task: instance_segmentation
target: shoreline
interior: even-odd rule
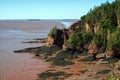
[[[25,65],[23,69],[19,72],[16,74],[9,77],[10,78],[6,80],[33,80],[38,79],[38,75],[37,77],[38,74],[43,72],[47,70],[49,65],[46,63],[44,62],[46,61],[41,60],[36,57],[34,57],[34,55],[29,53],[25,53],[24,55],[28,54],[26,55],[30,57],[29,58],[24,60],[24,65]]]
[[[13,78],[12,78],[15,74],[20,73],[22,79],[22,75],[23,76],[21,71],[25,71],[24,68],[29,71],[29,70],[33,70],[34,71],[33,67],[30,66],[33,64],[38,64],[35,62],[38,62],[40,69],[41,64],[40,60],[37,60],[31,59],[32,57],[31,55],[23,54],[14,54],[13,51],[19,49],[30,47],[34,47],[39,46],[44,44],[44,41],[40,41],[38,44],[39,40],[37,40],[38,36],[39,38],[43,38],[46,37],[50,29],[56,25],[61,28],[64,26],[61,23],[52,21],[21,21],[0,21],[0,34],[1,32],[0,41],[0,45],[1,43],[0,50],[0,79],[3,80],[14,80]],[[26,77],[27,78],[23,80],[31,80],[30,78],[32,78],[32,80],[34,80],[31,76],[34,75],[37,77],[37,75],[36,73],[32,73],[32,75],[30,75],[30,73],[26,71],[27,72],[23,72],[23,73]],[[26,41],[27,43],[23,44],[22,41]],[[37,39],[35,40],[37,41],[33,41],[32,39]],[[27,68],[24,66],[29,65]],[[26,44],[29,43],[31,43],[32,41],[32,44]],[[39,73],[40,71],[35,70]],[[29,63],[29,61],[31,61],[30,64]],[[20,74],[18,77],[20,78]],[[14,79],[17,80],[19,79]],[[29,42],[27,42],[28,40]],[[36,68],[35,66],[34,68]],[[12,46],[13,45],[15,46]],[[25,64],[26,63],[28,64]]]
[[[106,80],[109,75],[111,70],[109,66],[111,65],[111,59],[109,60],[105,59],[93,60],[91,56],[87,56],[84,54],[75,53],[67,51],[67,52],[62,50],[62,49],[56,46],[52,46],[48,47],[46,46],[42,46],[40,47],[28,48],[21,50],[18,50],[18,54],[21,51],[22,54],[22,50],[24,52],[29,52],[35,55],[39,59],[44,61],[50,65],[47,70],[39,74],[38,77],[39,79],[37,80],[43,80],[41,79],[45,80],[49,79],[50,80],[71,80],[69,79],[76,80],[78,79],[83,80],[100,80],[104,79]],[[120,62],[118,59],[115,63],[117,66],[118,68],[120,63]],[[119,71],[116,71],[117,77],[118,75],[119,77],[120,73]],[[64,54],[66,55],[63,55]]]

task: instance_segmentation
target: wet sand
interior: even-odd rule
[[[46,70],[48,65],[43,62],[42,60],[35,58],[34,59],[34,55],[26,53],[20,54],[13,53],[14,50],[20,49],[28,47],[31,47],[29,46],[33,47],[43,45],[41,44],[36,44],[38,43],[30,44],[24,44],[20,42],[24,40],[22,39],[9,38],[5,39],[7,38],[2,39],[4,38],[0,39],[0,80],[35,80],[37,77],[36,73],[37,74],[41,72]]]
[[[15,70],[16,72],[12,75],[7,77],[6,80],[36,80],[37,78],[37,74],[39,74],[39,73],[44,71],[47,70],[48,66],[49,65],[45,64],[42,60],[39,60],[35,58],[33,58],[33,55],[23,55],[28,57],[25,57],[27,58],[22,61],[20,63],[18,68],[16,68],[16,70],[14,68],[13,72]],[[21,69],[18,69],[19,68]]]
[[[35,47],[43,45],[44,44],[36,43],[29,44],[25,43],[20,43],[22,42],[28,40],[26,39],[31,39],[41,37],[39,38],[46,37],[47,35],[47,34],[51,28],[52,27],[46,26],[39,26],[41,24],[43,24],[43,23],[35,22],[35,23],[34,23],[30,21],[26,22],[22,21],[17,23],[15,22],[10,22],[0,21],[0,80],[36,80],[37,78],[37,74],[44,71],[48,68],[48,64],[47,64],[43,61],[34,57],[34,55],[27,53],[17,54],[12,51],[22,49],[29,47]],[[57,24],[58,24],[62,25],[59,23],[55,23],[54,21],[54,24],[49,22],[45,23],[44,21],[44,24],[45,24],[48,25],[52,24],[53,26],[53,27]],[[37,23],[37,25],[36,27],[32,27],[36,25],[36,24]],[[49,23],[51,24],[48,24]]]
[[[25,48],[27,47],[31,47],[29,46],[33,47],[42,45],[44,44],[36,44],[38,43],[34,44],[36,43],[32,44],[24,44],[20,42],[24,39],[9,39],[11,38],[7,39],[5,38],[3,39],[4,38],[0,39],[0,80],[35,80],[37,77],[36,73],[37,74],[45,70],[46,70],[48,65],[43,62],[42,60],[35,58],[34,59],[34,55],[26,53],[20,54],[13,53],[14,50],[19,49]]]

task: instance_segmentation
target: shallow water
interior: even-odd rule
[[[48,36],[46,34],[50,31],[48,30],[32,30],[32,32],[27,32],[19,30],[3,29],[0,29],[0,39],[4,39],[2,38],[6,39],[4,38],[18,39],[27,39],[40,38]]]
[[[36,80],[37,76],[38,73],[42,72],[48,68],[48,65],[43,62],[42,60],[35,58],[34,57],[32,54],[16,53],[12,52],[15,50],[23,49],[29,47],[35,47],[43,45],[44,44],[36,43],[22,43],[23,41],[27,41],[29,39],[39,38],[43,38],[47,37],[48,32],[52,29],[52,27],[56,26],[60,28],[62,28],[69,25],[65,24],[64,25],[59,22],[49,21],[0,21],[0,80]]]
[[[18,30],[8,30],[8,29],[6,30],[0,29],[0,80],[34,80],[38,77],[37,76],[36,74],[43,71],[47,68],[47,64],[44,63],[44,62],[33,57],[33,55],[29,54],[23,54],[25,53],[18,54],[20,53],[15,53],[12,51],[25,48],[30,47],[34,47],[39,46],[44,44],[36,43],[28,44],[20,43],[25,40],[30,39],[41,37],[45,37],[46,36],[46,32],[41,32],[44,34],[39,33],[39,34],[34,33],[30,33]]]
[[[73,22],[65,22],[63,21],[61,22],[64,26],[65,25],[66,28],[70,27],[70,24],[71,26]]]

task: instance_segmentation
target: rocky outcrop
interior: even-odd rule
[[[79,30],[80,32],[80,28],[82,24],[81,21],[78,21],[74,23],[67,29],[58,30],[57,33],[57,37],[56,39],[52,38],[53,37],[48,35],[47,39],[46,43],[47,41],[47,45],[51,46],[52,45],[56,45],[64,49],[65,51],[67,48],[67,46],[65,46],[66,41],[68,40],[71,34],[73,34],[74,29],[75,30]],[[120,48],[114,47],[113,49],[109,50],[105,53],[106,46],[105,48],[105,46],[97,47],[97,45],[92,43],[88,43],[90,44],[84,44],[82,48],[76,48],[77,51],[82,52],[85,50],[88,50],[88,53],[92,55],[97,58],[109,57],[113,57],[120,58]],[[94,25],[94,27],[90,27],[89,24],[86,23],[85,25],[85,29],[82,30],[85,30],[87,32],[91,32],[96,33],[99,29],[99,28],[98,24]],[[107,35],[106,38],[107,36],[107,41],[109,41],[111,37],[111,35],[109,31],[107,31]],[[103,54],[98,54],[98,53],[102,53]]]
[[[59,30],[57,31],[57,35],[58,35],[56,39],[52,38],[53,37],[48,35],[47,40],[46,42],[47,46],[56,45],[60,47],[63,47],[63,45],[65,42],[66,41],[67,41],[69,37],[68,32],[67,30]]]
[[[65,43],[68,39],[70,35],[68,31],[69,30],[64,30],[63,28],[62,33],[63,31],[63,37]]]
[[[82,24],[80,20],[78,21],[77,21],[74,23],[67,29],[58,30],[57,32],[57,36],[58,35],[56,39],[54,39],[50,36],[48,35],[46,43],[47,43],[47,45],[51,46],[52,45],[56,45],[62,47],[63,48],[67,47],[63,44],[69,39],[70,34],[72,34],[74,30],[80,29],[79,28]]]
[[[120,48],[119,47],[115,47],[111,50],[108,50],[106,53],[106,57],[115,58],[116,58],[120,59]]]
[[[100,53],[102,54],[97,54],[96,57],[97,59],[104,58],[106,57],[105,53]]]
[[[50,36],[48,34],[46,42],[47,47],[48,46],[50,46],[54,44],[54,39]]]
[[[120,58],[120,36],[119,38],[120,32],[119,28],[120,26],[120,18],[119,11],[116,10],[120,10],[120,7],[118,7],[119,3],[118,5],[116,1],[111,5],[107,3],[103,5],[100,7],[95,8],[95,10],[90,10],[87,15],[82,16],[81,19],[75,22],[70,26],[66,29],[60,30],[57,31],[57,38],[55,34],[55,39],[54,39],[50,36],[48,36],[47,43],[49,45],[56,45],[61,47],[66,50],[66,49],[70,50],[74,52],[78,52],[83,53],[85,52],[90,54],[93,55],[94,58],[113,57]],[[56,31],[54,31],[52,32],[56,34]],[[109,12],[109,11],[113,11],[114,12]],[[102,8],[104,7],[105,9]],[[110,7],[112,8],[109,8]],[[110,16],[107,16],[108,15]]]
[[[91,32],[91,29],[88,23],[86,23],[85,26],[86,32]]]
[[[68,29],[68,30],[70,34],[75,30],[79,29],[81,27],[82,23],[79,19],[78,21],[74,22]]]
[[[114,54],[113,54],[115,58],[119,58],[120,60],[120,46],[116,47],[118,46],[114,46],[113,49]]]
[[[108,58],[113,58],[114,55],[112,54],[114,53],[113,50],[108,50],[105,54],[107,59]]]
[[[93,55],[98,53],[98,50],[97,45],[93,44],[90,44],[88,48],[88,53]]]
[[[88,53],[92,55],[95,55],[96,58],[102,58],[106,57],[106,54],[104,53],[105,49],[105,47],[103,46],[99,48],[98,49],[97,45],[92,43],[92,44],[89,45],[88,49]],[[102,54],[99,54],[100,53]]]

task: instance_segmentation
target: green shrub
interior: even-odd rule
[[[58,35],[57,33],[59,29],[55,26],[55,28],[54,26],[48,35],[52,37],[52,38],[56,40],[56,39]]]
[[[118,77],[111,75],[106,79],[109,80],[120,80]]]
[[[75,34],[72,34],[68,40],[67,39],[66,46],[67,46],[72,49],[78,49],[76,48],[80,49],[78,48],[84,48],[85,43],[86,44],[89,44],[91,41],[92,37],[90,33],[88,32],[79,32]]]
[[[120,78],[119,78],[115,75],[114,70],[116,69],[115,66],[116,68],[115,61],[113,59],[112,62],[110,66],[110,72],[111,72],[109,76],[108,75],[107,80],[120,80]]]
[[[99,24],[100,28],[105,29],[107,29],[111,32],[113,32],[116,28],[113,23],[114,22],[109,19],[104,19],[102,20],[101,20]]]
[[[113,31],[112,36],[108,43],[107,48],[109,50],[110,50],[116,47],[120,49],[120,28],[118,28],[114,33]]]
[[[95,32],[92,42],[97,45],[98,49],[99,48],[103,46],[106,47],[107,43],[106,45],[107,41],[107,38],[106,33],[101,32],[97,32],[96,34]]]

